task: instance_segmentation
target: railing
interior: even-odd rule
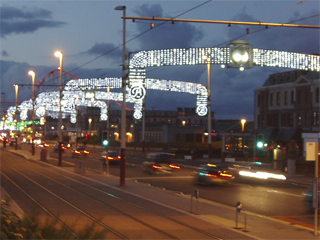
[[[100,173],[103,173],[103,166],[102,161],[91,159],[80,158],[76,158],[74,161],[74,171],[77,173],[81,174],[85,174],[87,169],[88,170],[89,170]]]

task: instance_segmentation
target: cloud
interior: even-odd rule
[[[189,23],[185,23],[177,22],[173,24],[171,22],[163,23],[157,21],[154,28],[147,33],[142,35],[138,39],[142,49],[147,50],[153,49],[176,48],[184,48],[193,47],[196,42],[201,40],[204,36],[203,32],[191,24]],[[160,4],[144,4],[137,8],[133,11],[140,16],[149,16],[162,15],[163,11]],[[144,32],[150,28],[147,21],[142,22],[136,21],[138,30],[140,33]]]
[[[13,7],[4,6],[0,8],[1,14],[1,21],[0,25],[1,29],[1,36],[2,38],[13,33],[18,34],[22,34],[35,32],[41,28],[52,28],[59,27],[66,24],[65,22],[50,20],[52,13],[48,10],[36,8],[29,11],[23,10]]]
[[[320,39],[319,30],[317,29],[290,27],[270,27],[267,29],[264,27],[239,25],[235,26],[231,26],[228,30],[228,38],[233,39],[238,38],[246,40],[256,48],[269,49],[314,54],[319,54],[320,44],[319,46]],[[287,20],[286,23],[291,23],[305,25],[318,25],[320,19],[317,11],[312,11],[302,15],[298,12],[293,13],[292,18]],[[232,18],[233,22],[241,19],[241,21],[255,22],[259,22],[259,20],[246,12],[244,8],[243,10]],[[248,28],[251,34],[246,34]],[[295,21],[301,19],[305,19],[304,21]],[[310,16],[318,15],[315,17],[310,18]]]
[[[3,50],[1,53],[2,58],[3,57],[5,57],[9,56],[7,52],[8,51]]]
[[[121,58],[122,54],[122,48],[120,48],[110,43],[94,43],[96,44],[84,53],[88,54],[99,55],[104,55],[103,57],[107,59],[117,59]]]

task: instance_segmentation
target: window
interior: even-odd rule
[[[273,106],[273,93],[270,93],[270,106]]]
[[[287,121],[287,115],[284,113],[282,113],[281,116],[281,125],[282,127],[286,127]]]
[[[297,102],[300,103],[301,103],[301,90],[298,90],[297,95]]]
[[[318,86],[316,89],[316,95],[315,93],[316,97],[316,101],[315,99],[316,103],[319,103],[319,96],[320,98],[319,93],[320,93],[319,90],[320,90]]]
[[[293,117],[294,117],[293,113],[289,113],[288,116],[288,127],[293,127]]]
[[[294,104],[294,91],[292,89],[291,94],[291,104]]]
[[[273,127],[278,127],[279,125],[279,116],[276,112],[274,115],[273,113]]]
[[[314,126],[318,126],[319,124],[319,112],[313,112],[313,124]]]
[[[278,107],[280,105],[281,97],[281,93],[279,92],[277,92],[277,97],[276,102]]]
[[[284,94],[284,105],[288,105],[288,91],[285,91]]]

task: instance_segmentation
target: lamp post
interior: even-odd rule
[[[16,107],[15,115],[16,119],[16,134],[15,138],[16,142],[15,146],[15,150],[17,150],[18,144],[17,140],[18,124],[18,108],[17,110],[18,106],[18,95],[19,85],[17,84],[12,85],[15,87],[15,91],[16,103],[15,107]]]
[[[79,97],[76,93],[74,96],[77,100],[76,103],[76,139],[75,145],[77,148],[78,140],[78,120],[79,104]]]
[[[211,69],[210,58],[207,56],[203,56],[203,59],[207,61],[207,66],[208,84],[208,120],[208,158],[211,159],[212,155],[211,137],[211,101]]]
[[[245,151],[244,148],[244,142],[245,144],[244,137],[244,126],[246,122],[246,119],[241,119],[242,129],[242,145],[243,155]]]
[[[126,13],[126,6],[119,6],[115,7],[115,10],[119,10],[123,11],[123,51],[122,78],[122,85],[123,99],[121,115],[121,154],[120,175],[120,186],[125,186],[125,174],[126,154],[126,19],[125,21]]]
[[[90,118],[88,119],[89,125],[89,135],[91,138],[91,129],[92,119]]]
[[[146,101],[144,97],[143,104],[143,112],[142,127],[142,157],[145,158],[145,123],[146,107]]]
[[[62,123],[62,86],[62,77],[63,67],[62,69],[63,63],[63,54],[61,51],[57,51],[53,54],[57,57],[59,57],[60,67],[60,83],[59,100],[59,117],[58,128],[59,146],[59,156],[58,165],[61,166],[62,164],[62,129],[61,131]]]
[[[4,109],[6,109],[6,105],[3,105],[2,103],[3,110],[4,108],[3,113],[3,118],[5,115],[6,110]],[[4,95],[4,98],[3,103],[7,104],[6,103],[5,96],[5,92],[0,93]]]
[[[28,73],[32,78],[32,104],[33,108],[32,115],[32,155],[36,154],[35,153],[34,139],[35,137],[35,122],[34,124],[35,118],[34,110],[35,104],[35,75],[36,75],[34,71],[30,70],[32,71],[29,71]]]

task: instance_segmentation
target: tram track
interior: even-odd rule
[[[137,203],[137,198],[132,201],[124,198],[113,189],[109,189],[104,184],[100,184],[95,181],[91,183],[88,178],[82,178],[78,175],[71,173],[67,174],[56,169],[39,166],[46,163],[36,163],[28,162],[31,164],[25,164],[23,172],[7,165],[12,171],[21,176],[35,186],[47,192],[50,196],[58,199],[79,214],[84,216],[108,231],[113,233],[117,238],[124,239],[130,239],[135,238],[133,231],[123,231],[124,226],[122,223],[121,227],[117,226],[111,221],[102,216],[115,216],[127,224],[131,224],[139,233],[141,238],[174,239],[191,238],[212,239],[221,239],[221,238],[207,231],[194,227],[174,218],[156,211],[154,206],[155,204],[150,203],[146,204],[154,207],[152,208],[143,206]],[[54,217],[58,218],[58,213],[52,213],[47,205],[39,200],[35,200],[39,207],[47,209]],[[1,171],[4,176],[18,186],[20,184],[5,173]],[[94,209],[99,209],[100,214],[96,217],[98,211],[84,206],[95,206]],[[170,229],[164,229],[164,224],[171,226]],[[32,197],[32,194],[24,190],[28,196]],[[5,160],[4,164],[9,164]],[[189,236],[185,237],[184,233]],[[174,230],[179,228],[179,231]]]

